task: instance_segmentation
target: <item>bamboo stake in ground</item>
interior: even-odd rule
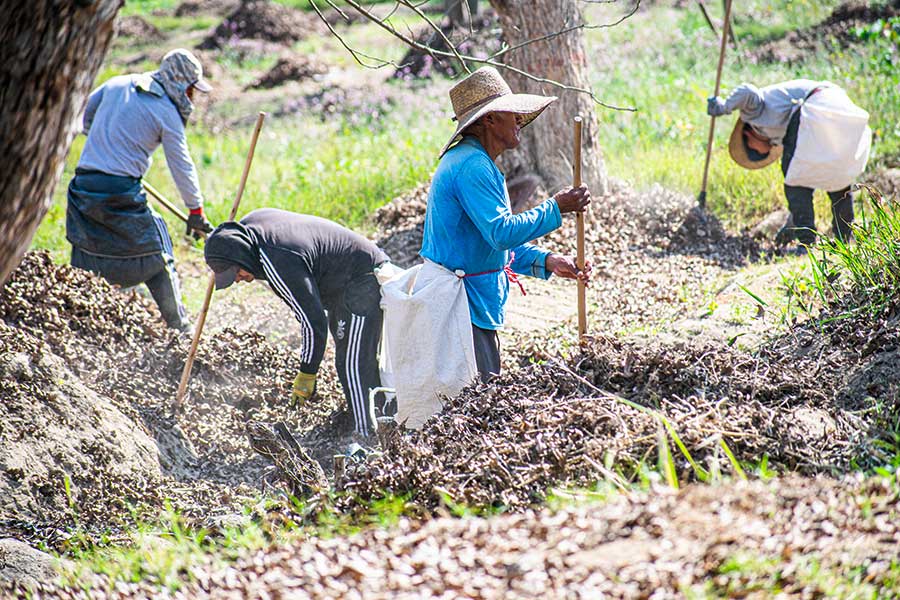
[[[725,14],[724,18],[720,52],[717,70],[714,96],[718,96],[720,91],[721,76],[727,44],[730,20],[731,4],[732,0],[725,0]],[[715,128],[715,122],[716,116],[711,118],[703,176],[701,190],[698,196],[698,204],[701,209],[705,209],[708,174]]]
[[[582,164],[581,155],[582,119],[579,115],[574,120],[574,150],[573,173],[573,187],[577,188],[582,185],[581,176],[581,168]],[[577,283],[578,295],[578,323],[579,339],[586,335],[587,328],[586,299],[586,282],[580,279]],[[584,212],[576,212],[577,241],[577,268],[583,272],[585,268],[585,233]]]
[[[195,327],[194,335],[178,389],[175,402],[175,409],[180,410],[183,402],[199,341],[206,318],[215,284],[215,274],[211,273],[209,279],[204,302]],[[255,126],[240,182],[228,220],[234,220],[236,215],[248,176],[258,138],[266,113],[260,112]]]

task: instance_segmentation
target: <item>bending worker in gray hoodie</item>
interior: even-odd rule
[[[749,83],[740,84],[727,98],[710,97],[707,102],[707,114],[717,117],[739,110],[740,118],[730,143],[731,155],[740,165],[750,169],[761,168],[780,158],[783,173],[786,177],[797,146],[802,104],[815,94],[835,84],[804,79],[800,79],[774,84],[761,88]],[[784,183],[784,190],[791,216],[775,237],[778,244],[786,244],[796,239],[802,245],[795,250],[800,253],[817,238],[813,206],[813,188]],[[846,241],[851,233],[851,224],[854,220],[853,197],[849,186],[839,190],[827,190],[832,204],[832,227],[835,236]]]
[[[149,207],[140,181],[149,168],[153,152],[162,143],[168,165],[185,205],[190,211],[187,234],[212,231],[212,227],[203,214],[203,201],[194,164],[188,151],[185,128],[193,108],[192,97],[195,89],[206,93],[212,89],[203,79],[200,62],[188,50],[176,49],[164,56],[158,71],[113,77],[90,94],[82,121],[87,137],[74,177],[69,184],[66,227],[67,238],[72,245],[71,265],[100,274],[112,283],[126,288],[146,283],[169,327],[187,331],[191,328],[182,302],[174,261],[172,242],[164,220]]]
[[[235,281],[265,280],[274,292],[289,306],[300,325],[302,345],[300,349],[301,365],[293,384],[292,399],[294,403],[303,403],[311,398],[315,390],[317,372],[323,358],[329,329],[334,338],[336,369],[353,418],[356,433],[365,436],[374,432],[373,407],[369,405],[369,390],[381,386],[377,354],[382,328],[381,294],[374,270],[388,261],[387,255],[372,242],[354,232],[326,219],[269,208],[251,211],[239,222],[228,221],[222,224],[207,238],[205,249],[206,262],[216,274],[216,290],[228,287]]]

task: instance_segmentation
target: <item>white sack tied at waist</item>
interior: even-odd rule
[[[388,374],[386,383],[396,390],[398,411],[395,419],[410,428],[420,428],[427,419],[441,410],[443,397],[453,397],[477,377],[470,313],[463,278],[430,260],[426,262],[401,272],[382,284],[381,290],[384,321],[382,344],[382,370]]]
[[[837,87],[825,87],[807,98],[800,107],[801,114],[796,147],[785,177],[785,184],[829,191],[839,191],[850,185],[865,169],[871,146],[872,132],[868,125],[869,114],[854,104],[843,90]]]

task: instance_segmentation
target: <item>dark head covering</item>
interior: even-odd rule
[[[234,281],[237,269],[240,268],[252,274],[257,279],[266,280],[259,258],[259,249],[250,232],[245,226],[238,222],[228,221],[217,227],[207,238],[204,252],[206,261],[209,266],[216,274],[216,289],[222,289],[229,286]]]

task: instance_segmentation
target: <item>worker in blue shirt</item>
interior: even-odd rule
[[[421,256],[450,270],[463,272],[472,323],[476,363],[480,378],[485,381],[501,371],[497,330],[503,326],[510,281],[517,282],[516,275],[521,274],[547,279],[552,273],[566,278],[588,280],[591,266],[586,263],[584,271],[579,270],[573,257],[550,253],[529,243],[561,226],[563,213],[584,211],[592,199],[588,187],[566,188],[531,210],[512,215],[505,179],[494,162],[501,153],[519,146],[519,132],[557,98],[526,94],[513,94],[496,69],[484,66],[453,87],[450,94],[458,127],[441,154],[441,160],[431,182]]]

